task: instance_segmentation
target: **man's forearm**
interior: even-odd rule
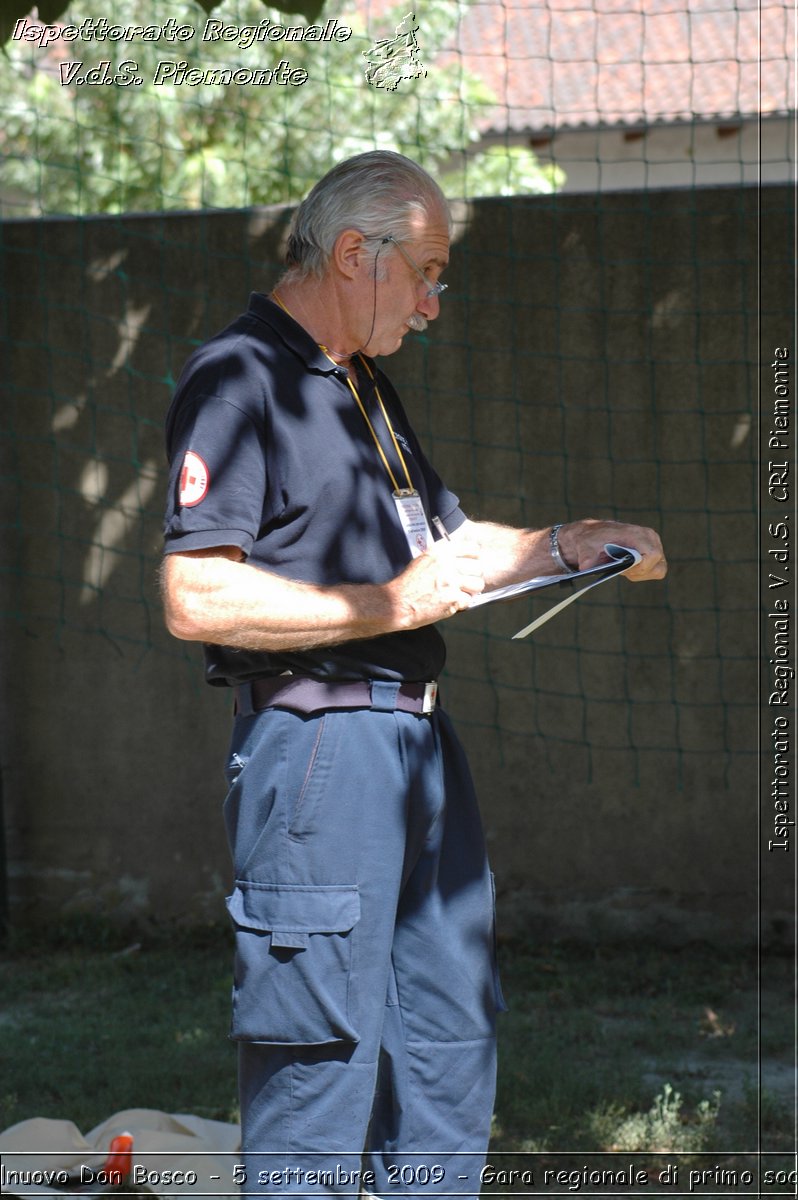
[[[487,588],[500,587],[539,575],[556,573],[557,569],[550,555],[548,544],[548,530],[532,530],[500,525],[489,522],[476,522],[468,521],[463,528],[463,536],[475,538],[479,546],[479,559],[485,578]]]
[[[473,554],[446,543],[412,561],[397,577],[382,584],[341,584],[325,586],[293,581],[242,561],[240,552],[230,547],[166,555],[161,578],[166,624],[172,634],[182,640],[198,641],[244,649],[270,651],[301,650],[418,628],[451,615],[468,606],[472,595],[485,585]]]
[[[288,580],[248,564],[221,557],[174,554],[165,558],[162,573],[162,588],[167,626],[172,634],[182,640],[207,642],[242,649],[274,651],[309,648],[374,636],[387,630],[397,618],[383,587],[366,585],[319,586]]]
[[[563,571],[551,554],[550,527],[539,530],[520,529],[484,522],[467,521],[453,536],[479,543],[479,558],[487,588],[498,587],[542,575],[555,575]],[[652,529],[608,520],[584,519],[565,523],[559,531],[558,542],[561,555],[566,564],[574,568],[585,569],[606,560],[603,545],[612,542],[638,549],[642,561],[625,573],[631,581],[641,581],[665,578],[667,566],[659,536]]]

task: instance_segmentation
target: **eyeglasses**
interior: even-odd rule
[[[406,261],[415,271],[423,281],[427,287],[425,298],[438,297],[447,289],[448,285],[440,282],[432,282],[414,259],[392,235],[388,235],[382,238],[382,243],[392,243],[399,251]]]

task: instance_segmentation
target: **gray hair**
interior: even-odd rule
[[[293,215],[286,250],[287,276],[296,279],[323,275],[330,260],[336,240],[345,229],[355,229],[375,241],[372,258],[376,259],[381,247],[380,239],[390,234],[398,241],[407,240],[417,231],[414,227],[416,220],[441,212],[452,228],[448,204],[439,186],[429,174],[409,158],[391,151],[371,151],[352,157],[337,164],[317,183],[301,203]]]

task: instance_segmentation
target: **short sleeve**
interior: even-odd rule
[[[448,533],[452,534],[466,521],[466,515],[459,506],[459,497],[447,488],[423,454],[420,451],[421,465],[427,487],[431,508],[441,521]]]
[[[198,396],[186,401],[170,416],[167,448],[170,461],[170,475],[164,528],[165,552],[171,553],[231,545],[239,547],[247,556],[261,529],[267,484],[264,434],[252,417],[225,399],[215,396]]]

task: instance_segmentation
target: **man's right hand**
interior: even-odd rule
[[[451,616],[468,607],[472,596],[484,590],[485,582],[480,565],[477,542],[470,539],[456,542],[438,540],[423,554],[413,560],[404,571],[386,586],[398,629],[414,629]]]

